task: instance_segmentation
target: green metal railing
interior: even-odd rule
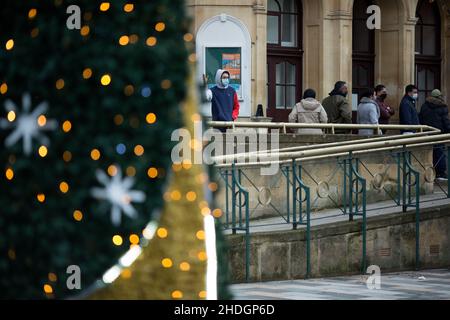
[[[306,279],[311,275],[311,222],[315,220],[311,218],[311,185],[305,182],[305,177],[317,184],[305,168],[305,164],[311,163],[315,158],[335,158],[343,173],[343,214],[348,215],[350,222],[357,216],[361,217],[362,254],[361,261],[361,272],[365,273],[367,264],[367,180],[363,174],[363,170],[374,176],[364,162],[363,155],[382,151],[381,149],[363,150],[357,146],[352,150],[335,150],[339,152],[323,156],[317,151],[301,151],[306,154],[298,153],[290,160],[278,161],[282,174],[286,180],[286,211],[287,217],[283,218],[294,230],[303,225],[306,229]],[[393,200],[396,206],[401,206],[404,213],[411,207],[415,210],[415,268],[420,269],[420,180],[421,174],[414,164],[427,168],[412,152],[413,148],[432,146],[438,143],[445,145],[447,168],[450,168],[450,142],[447,134],[442,140],[431,138],[415,138],[419,140],[413,144],[387,143],[386,151],[389,157],[395,161],[391,166],[396,166],[396,196],[391,195],[382,185],[381,187]],[[249,166],[234,162],[230,168],[223,165],[219,166],[220,173],[226,182],[226,195],[225,212],[226,226],[231,229],[234,235],[237,231],[245,231],[245,258],[246,282],[250,277],[250,224],[249,191],[243,186],[243,177],[250,182],[254,188],[259,189],[243,171]],[[447,183],[448,190],[445,194],[446,198],[450,198],[450,179]],[[374,148],[380,148],[379,143],[375,142]],[[231,210],[228,204],[231,198]],[[450,178],[450,170],[446,171]],[[352,149],[352,146],[343,148]],[[229,216],[231,211],[231,217],[231,222]]]

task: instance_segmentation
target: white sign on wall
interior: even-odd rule
[[[231,85],[237,90],[240,102],[240,116],[250,117],[251,113],[251,39],[247,28],[241,21],[234,17],[224,14],[212,17],[203,23],[197,32],[196,39],[196,52],[198,63],[198,78],[201,82],[203,74],[209,74],[209,86],[213,85],[210,81],[214,81],[215,71],[213,77],[211,77],[212,72],[211,68],[219,67],[224,68],[231,68],[232,74]],[[208,103],[202,106],[202,113],[206,116],[211,116],[211,104]]]

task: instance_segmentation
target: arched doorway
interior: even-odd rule
[[[365,88],[374,88],[375,50],[375,31],[368,29],[366,24],[369,16],[367,13],[367,8],[373,4],[373,0],[355,0],[353,7],[353,24],[352,29],[353,39],[352,48],[353,52],[352,59],[352,93],[357,96],[356,103],[358,103],[361,95]],[[354,109],[353,116],[353,122],[356,122],[356,112]]]
[[[302,63],[303,59],[302,40],[302,6],[301,1],[295,0],[268,0],[267,23],[267,76],[268,102],[267,115],[277,122],[286,122],[293,106],[298,102],[302,94]]]
[[[441,85],[441,23],[440,14],[437,1],[431,2],[428,0],[419,0],[416,12],[416,16],[418,19],[415,30],[415,69],[416,81],[419,91],[419,107],[423,104],[427,96],[430,95],[431,91],[436,88],[440,89]]]

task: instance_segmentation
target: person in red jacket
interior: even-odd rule
[[[238,96],[234,88],[230,86],[230,73],[225,70],[219,69],[216,73],[215,81],[216,85],[210,89],[207,90],[206,95],[207,100],[211,101],[212,121],[218,121],[230,122],[236,120],[239,114],[239,110],[240,108]]]
[[[389,121],[391,117],[395,114],[395,110],[390,107],[390,105],[385,102],[387,95],[387,90],[385,86],[381,84],[375,87],[376,98],[376,102],[379,108],[380,113],[379,124],[385,124],[385,125],[389,124]],[[382,133],[385,134],[387,130],[382,130]]]

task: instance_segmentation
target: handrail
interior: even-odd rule
[[[438,144],[450,144],[450,134],[444,134],[442,135],[421,137],[415,138],[409,138],[391,141],[386,141],[367,143],[358,143],[353,145],[314,149],[295,152],[286,152],[270,153],[269,157],[274,158],[278,160],[247,163],[243,162],[247,160],[253,155],[244,154],[239,157],[235,155],[228,156],[214,157],[213,158],[216,163],[225,160],[229,160],[233,159],[235,167],[242,167],[259,166],[275,164],[284,164],[292,162],[292,159],[306,161],[329,158],[344,155],[348,152],[352,152],[360,154],[381,151],[398,149],[402,146],[408,146],[412,148]],[[215,164],[219,168],[230,167],[231,163],[226,163],[224,164]],[[268,157],[268,154],[266,150],[257,154],[260,157]]]
[[[225,161],[229,160],[238,159],[244,155],[257,155],[262,156],[267,154],[268,155],[272,154],[276,152],[282,152],[295,151],[308,150],[338,146],[351,145],[364,142],[364,143],[381,141],[406,139],[412,136],[416,137],[439,134],[440,130],[436,131],[430,131],[418,133],[411,135],[400,135],[384,136],[373,138],[369,138],[356,140],[344,141],[320,144],[307,145],[303,145],[294,147],[290,147],[279,149],[246,152],[242,153],[238,153],[230,155],[219,156],[216,158]]]
[[[294,129],[333,129],[331,130],[340,129],[370,129],[379,130],[383,129],[390,130],[404,130],[406,131],[411,130],[423,132],[424,130],[433,131],[440,131],[434,127],[423,125],[406,125],[388,124],[390,125],[380,124],[376,125],[372,124],[346,124],[320,123],[298,123],[276,122],[269,122],[265,123],[257,122],[236,122],[214,121],[208,121],[207,125],[211,127],[217,127],[224,128],[229,127],[234,129],[237,128],[262,128],[281,129],[286,130],[287,128]]]

